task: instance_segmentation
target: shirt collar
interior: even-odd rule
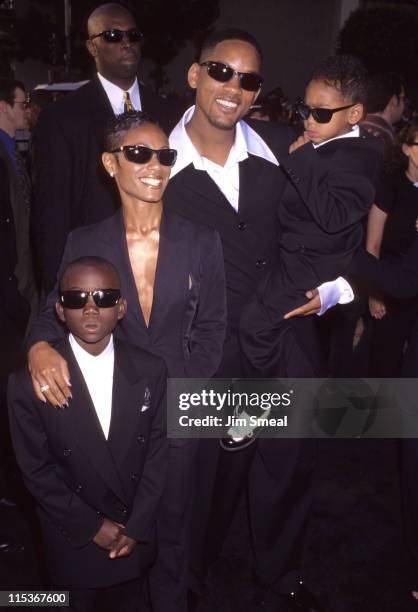
[[[235,139],[226,163],[225,168],[229,167],[245,159],[251,154],[262,158],[278,166],[279,162],[265,142],[249,125],[242,120],[236,124],[235,131]],[[196,106],[192,106],[186,111],[181,119],[171,133],[169,139],[170,147],[176,149],[178,153],[176,162],[171,173],[171,178],[192,163],[197,170],[205,170],[204,158],[199,153],[188,135],[185,127],[192,117]]]
[[[84,349],[82,347],[75,338],[71,332],[69,335],[69,342],[77,361],[81,360],[84,362],[99,364],[104,362],[111,358],[114,353],[113,333],[110,337],[109,343],[102,352],[98,355],[92,355]]]
[[[360,136],[360,130],[358,125],[355,125],[350,132],[331,138],[321,143],[316,144],[312,143],[315,149],[320,147],[334,140],[343,138],[358,137]]]
[[[136,110],[141,110],[140,98],[138,81],[136,76],[134,83],[128,90],[124,90],[108,80],[99,73],[97,73],[98,78],[104,89],[109,100],[113,110],[116,115],[124,112],[124,97],[123,95],[124,91],[128,91],[133,105]]]

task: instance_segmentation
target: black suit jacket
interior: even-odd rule
[[[218,234],[214,231],[171,213],[164,212],[161,224],[159,250],[154,290],[154,298],[149,326],[145,326],[130,263],[122,214],[120,210],[113,216],[98,224],[78,229],[69,235],[60,269],[60,275],[70,261],[82,256],[93,255],[104,257],[116,266],[120,274],[122,294],[128,301],[128,312],[115,330],[116,336],[163,357],[171,377],[208,377],[214,374],[221,359],[226,323],[225,284],[222,250]],[[57,298],[57,287],[49,296],[44,310],[34,324],[29,341],[30,345],[39,340],[56,341],[63,332],[54,314],[54,304]]]
[[[34,137],[35,191],[35,200],[32,213],[33,232],[37,263],[42,281],[47,291],[53,287],[67,236],[75,228],[97,222],[111,215],[119,206],[119,198],[115,187],[102,166],[101,155],[104,150],[104,137],[107,124],[114,116],[112,108],[98,77],[94,76],[90,82],[71,94],[44,109],[39,118]],[[167,129],[171,126],[172,109],[163,100],[146,87],[140,84],[141,107]]]
[[[26,368],[12,374],[9,385],[9,418],[16,456],[28,488],[36,500],[51,577],[54,584],[76,587],[101,587],[126,581],[139,576],[141,569],[152,561],[155,551],[155,519],[158,503],[163,489],[168,458],[165,428],[165,389],[166,369],[161,359],[132,346],[116,341],[111,421],[108,439],[105,438],[83,377],[67,339],[56,347],[68,362],[73,390],[73,398],[68,409],[60,410],[35,398],[30,377]],[[126,526],[126,534],[139,541],[132,554],[126,558],[110,561],[107,553],[91,541],[103,522],[103,516]]]

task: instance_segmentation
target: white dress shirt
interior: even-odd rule
[[[113,110],[114,114],[117,115],[124,113],[124,90],[106,79],[99,73],[96,73],[105,91]],[[137,78],[135,76],[135,80],[130,89],[126,90],[129,94],[134,110],[142,110],[138,82]]]
[[[107,346],[100,354],[96,356],[92,355],[83,349],[74,337],[70,332],[69,337],[70,345],[85,381],[94,407],[105,437],[108,438],[111,418],[112,406],[113,379],[114,369],[114,348],[113,337],[112,335]]]
[[[178,153],[176,162],[171,173],[171,178],[192,163],[196,170],[205,171],[209,174],[236,212],[238,212],[239,188],[239,162],[247,158],[249,153],[262,158],[279,167],[279,162],[263,139],[246,123],[242,120],[237,123],[235,130],[235,140],[224,168],[205,158],[199,153],[188,135],[185,127],[192,117],[195,107],[191,106],[185,113],[171,133],[169,139],[170,147],[176,149]],[[322,315],[330,308],[338,303],[343,304],[353,302],[354,294],[350,285],[344,278],[340,277],[334,281],[324,283],[318,287],[321,305],[318,315]]]

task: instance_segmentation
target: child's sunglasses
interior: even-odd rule
[[[208,75],[216,81],[225,83],[231,80],[235,75],[239,76],[241,88],[247,91],[255,92],[259,90],[263,81],[262,77],[256,73],[250,72],[240,72],[235,70],[226,64],[216,61],[206,61],[199,64],[201,66],[206,66]]]
[[[130,43],[135,43],[140,41],[143,35],[137,28],[132,28],[128,30],[112,29],[106,30],[94,35],[90,36],[90,41],[100,36],[106,43],[121,43],[125,36]]]
[[[156,150],[143,145],[125,145],[113,150],[109,152],[113,153],[122,152],[127,160],[133,163],[142,164],[148,163],[151,159],[154,153],[155,153],[161,165],[166,166],[173,166],[177,157],[177,152],[175,149],[165,148]]]
[[[82,309],[87,303],[89,296],[92,296],[94,302],[98,308],[110,308],[116,306],[121,297],[121,293],[119,289],[102,289],[100,290],[89,291],[77,290],[69,290],[60,292],[59,299],[62,306],[67,309]]]
[[[298,101],[295,105],[295,110],[303,120],[307,120],[311,114],[313,118],[317,123],[325,124],[330,122],[334,113],[340,111],[345,110],[355,105],[352,104],[332,109],[324,108],[312,108],[307,105],[302,101]]]

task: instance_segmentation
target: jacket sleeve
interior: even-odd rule
[[[37,401],[33,396],[30,384],[20,373],[11,376],[8,391],[9,418],[11,435],[17,461],[22,472],[26,486],[35,499],[38,505],[58,531],[75,549],[88,544],[99,530],[103,521],[90,506],[85,503],[77,494],[73,492],[59,476],[59,467],[49,449],[46,432],[38,412]],[[47,409],[42,405],[41,410]]]
[[[154,414],[148,443],[146,459],[130,516],[125,526],[125,534],[141,542],[148,542],[153,538],[157,509],[165,484],[168,461],[168,441],[166,431],[166,391],[167,371],[161,360],[160,370],[155,377],[155,383],[151,392],[153,403]]]
[[[199,300],[194,320],[191,324],[189,332],[189,357],[185,365],[185,371],[186,377],[195,378],[206,378],[214,375],[220,363],[222,355],[226,329],[227,316],[226,301],[226,287],[223,251],[219,235],[215,230],[206,234],[205,241],[201,240],[200,247],[200,257]]]
[[[362,219],[365,215],[373,202],[375,191],[375,183],[379,177],[382,161],[382,156],[378,150],[374,150],[368,145],[351,147],[346,151],[344,147],[340,148],[330,160],[320,156],[310,142],[299,148],[282,160],[283,168],[319,227],[326,232],[331,233],[339,232]]]

